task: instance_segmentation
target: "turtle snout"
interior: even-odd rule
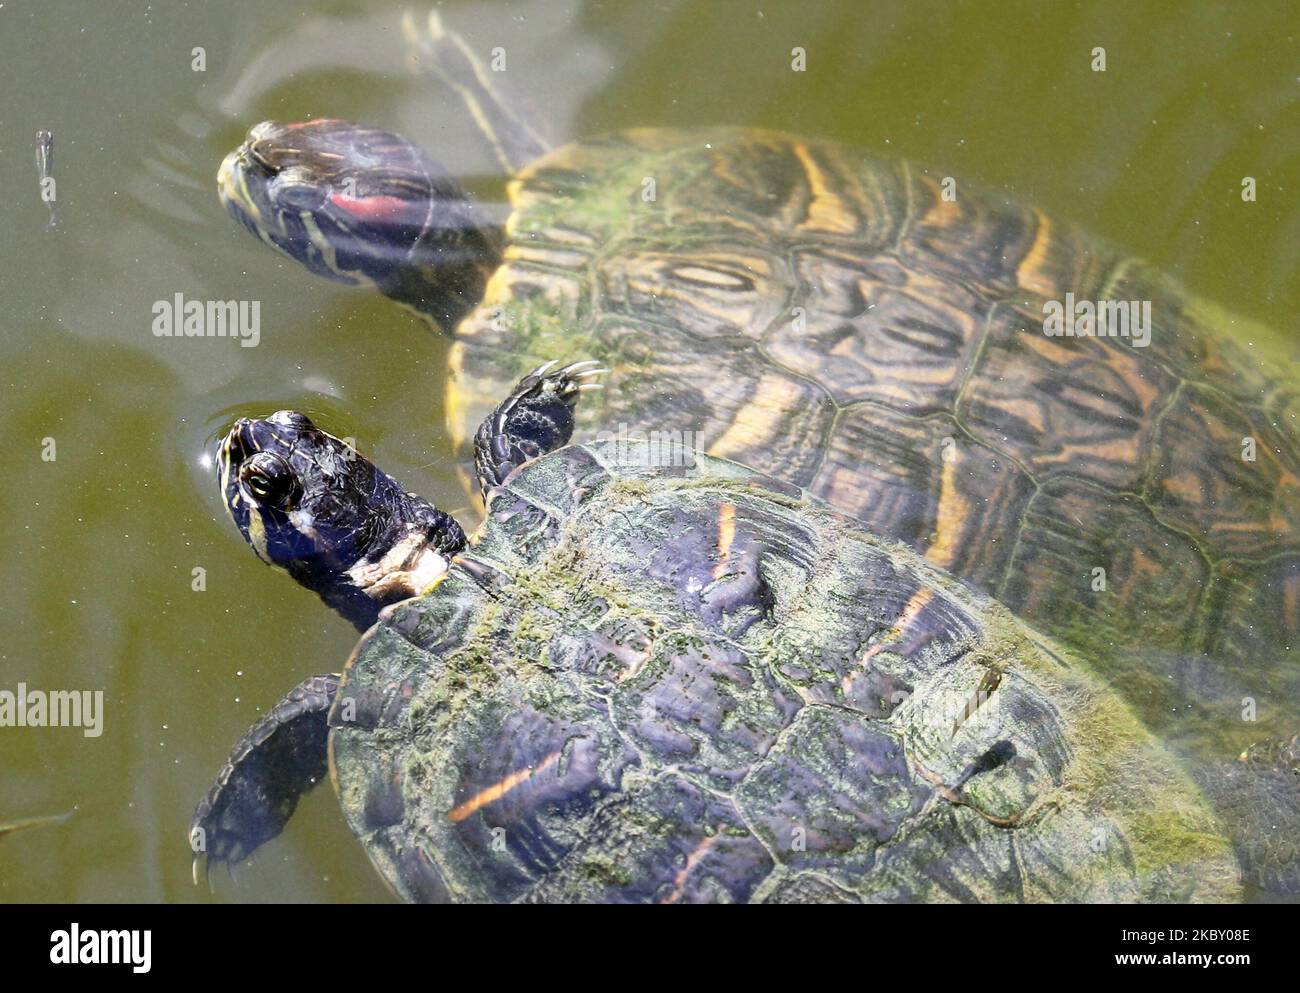
[[[267,421],[274,424],[306,430],[313,430],[315,426],[308,416],[300,412],[291,410],[280,410],[270,416]]]

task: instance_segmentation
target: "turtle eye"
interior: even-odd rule
[[[318,208],[324,203],[325,197],[324,191],[317,185],[307,182],[300,181],[281,184],[277,191],[277,197],[284,206],[296,210],[314,210]]]
[[[239,477],[241,482],[258,503],[282,510],[290,508],[297,490],[297,481],[291,468],[282,457],[269,453],[261,452],[247,460],[241,467]]]

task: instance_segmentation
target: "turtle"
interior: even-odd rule
[[[793,484],[684,447],[669,457],[634,439],[570,444],[574,409],[597,369],[587,362],[529,373],[476,432],[476,465],[487,516],[473,535],[297,411],[234,423],[217,457],[223,502],[257,556],[286,571],[364,633],[344,672],[305,679],[245,734],[196,812],[190,839],[209,862],[242,859],[282,830],[301,796],[329,771],[347,820],[383,878],[402,899],[424,902],[538,902],[1223,901],[1241,897],[1231,841],[1213,808],[1170,752],[1081,658],[1034,633],[1003,607]]]
[[[745,127],[630,129],[551,148],[508,102],[465,42],[431,16],[427,31],[408,31],[421,64],[463,97],[509,174],[510,214],[503,225],[415,143],[389,130],[334,119],[258,124],[221,165],[217,187],[228,210],[263,241],[325,278],[370,286],[425,316],[452,340],[443,406],[457,451],[465,457],[476,425],[527,370],[545,360],[592,356],[608,368],[604,392],[578,412],[578,428],[599,440],[681,442],[806,490],[1006,606],[1034,629],[1080,651],[1209,787],[1225,761],[1290,739],[1300,674],[1288,648],[1300,634],[1300,445],[1296,438],[1297,388],[1240,340],[1268,337],[1257,326],[1190,292],[1176,280],[1071,223],[913,164],[823,140]],[[1280,846],[1295,830],[1296,776],[1281,776],[1267,827]],[[1093,321],[1052,323],[1082,300]]]

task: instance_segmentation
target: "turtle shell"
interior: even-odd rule
[[[802,486],[1004,603],[1038,627],[1088,651],[1098,668],[1124,688],[1151,726],[1182,732],[1198,717],[1241,730],[1222,750],[1232,754],[1261,735],[1291,733],[1289,702],[1300,696],[1300,671],[1285,654],[1300,634],[1300,468],[1295,388],[1269,368],[1267,355],[1231,342],[1267,338],[1159,273],[1065,223],[962,184],[947,198],[942,180],[915,167],[833,144],[750,130],[636,130],[566,146],[526,168],[513,184],[509,248],[480,308],[462,322],[451,356],[450,427],[463,440],[526,368],[541,360],[596,357],[611,368],[605,393],[584,403],[578,435],[661,432]],[[1132,338],[1050,337],[1044,333],[1044,303],[1077,300],[1150,302],[1150,344],[1136,348]],[[1255,724],[1240,720],[1244,697],[1256,708]]]
[[[382,875],[405,899],[427,901],[715,901],[1230,900],[1239,897],[1232,851],[1221,825],[1185,773],[1080,659],[1039,642],[1009,612],[798,489],[723,460],[685,453],[684,465],[657,465],[647,446],[608,442],[564,448],[514,473],[467,552],[433,591],[399,606],[357,646],[330,716],[331,766],[344,813]]]

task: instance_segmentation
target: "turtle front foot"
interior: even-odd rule
[[[197,885],[201,862],[205,873],[212,862],[232,863],[245,859],[265,843],[280,834],[304,794],[314,787],[327,773],[328,714],[339,685],[340,676],[330,674],[311,677],[294,688],[240,738],[211,789],[196,808],[188,835],[194,856],[193,874]]]
[[[582,391],[601,388],[599,383],[584,382],[607,371],[594,360],[583,360],[552,371],[555,361],[542,365],[525,376],[507,398],[483,421],[476,435],[475,448],[476,468],[485,503],[513,471],[524,464],[558,449],[569,443],[574,425],[574,409]]]

